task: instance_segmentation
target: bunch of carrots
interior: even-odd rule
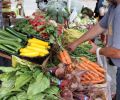
[[[106,73],[105,69],[100,66],[97,64],[91,61],[84,57],[82,57],[80,58],[81,62],[79,64],[78,68],[81,70],[86,70],[86,73],[83,74],[83,77],[81,81],[83,84],[91,84],[89,83],[94,84],[98,84],[106,82],[105,81],[105,73]]]
[[[66,52],[68,51],[64,49],[60,51],[58,55],[59,60],[62,62],[62,63],[67,65],[67,69],[70,71],[72,71],[73,70],[71,65],[72,63],[71,57],[70,56],[68,52]]]
[[[106,73],[105,69],[100,66],[96,63],[93,62],[89,60],[85,57],[81,57],[80,60],[82,61],[74,63],[73,63],[69,54],[67,51],[68,50],[63,49],[65,50],[61,50],[58,55],[59,60],[63,63],[67,65],[68,72],[69,70],[70,72],[77,68],[78,69],[82,71],[86,71],[85,72],[83,75],[81,80],[82,84],[97,84],[104,83],[105,81],[105,73]]]

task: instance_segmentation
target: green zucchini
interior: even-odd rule
[[[0,40],[0,44],[6,45],[10,45],[13,46],[17,48],[21,48],[21,44],[16,42],[3,40]]]
[[[2,45],[0,45],[0,50],[4,51],[11,54],[15,54],[16,52],[11,50],[6,47]]]
[[[2,45],[9,49],[13,51],[18,52],[19,48],[14,47],[9,45]]]
[[[0,35],[10,38],[14,39],[18,39],[21,40],[21,39],[15,36],[10,33],[3,30],[0,30]]]
[[[19,38],[25,40],[27,39],[27,36],[22,34],[22,33],[17,32],[13,29],[9,27],[8,28],[7,26],[6,31],[12,33],[10,34],[14,35]]]
[[[18,39],[12,39],[4,36],[0,34],[0,39],[2,39],[10,41],[18,42],[22,42],[22,40]]]

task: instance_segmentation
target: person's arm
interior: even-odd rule
[[[115,12],[115,15],[113,27],[114,32],[112,36],[113,36],[113,45],[110,47],[101,48],[100,50],[100,54],[106,56],[107,57],[120,59],[120,26],[119,28],[120,24],[120,9],[119,11],[120,7],[119,6]],[[95,52],[96,50],[92,50],[92,52]],[[95,49],[96,48],[93,44],[94,48]]]
[[[86,41],[92,39],[103,32],[108,28],[108,23],[109,11],[108,11],[105,16],[101,19],[99,23],[97,24],[91,29],[81,37],[80,38],[76,40],[72,43],[69,44],[68,47],[71,51],[74,51],[75,50],[77,46]]]
[[[92,39],[100,34],[105,31],[105,29],[101,27],[99,23],[97,24],[96,25],[91,28],[93,29],[91,29],[77,40],[75,41],[77,45],[81,44],[82,43],[91,39]]]
[[[115,15],[113,27],[114,32],[113,35],[114,33],[113,38],[113,43],[112,47],[109,47],[103,48],[100,50],[100,54],[101,54],[108,57],[113,58],[120,58],[120,26],[119,28],[120,24],[120,7],[118,6],[115,11]]]
[[[120,49],[117,49],[113,47],[103,47],[105,48],[101,48],[99,53],[101,54],[99,55],[103,55],[107,57],[114,58],[120,58]],[[96,44],[91,42],[92,48],[90,51],[91,53],[96,54],[96,51],[98,47]]]
[[[100,54],[106,56],[106,57],[115,58],[120,58],[120,49],[118,49],[110,47],[104,47],[106,48],[101,48],[100,50]]]

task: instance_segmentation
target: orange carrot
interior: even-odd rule
[[[72,62],[71,58],[67,51],[64,49],[63,52],[64,57],[66,58],[67,64],[71,64]]]
[[[81,63],[88,68],[88,69],[94,71],[92,72],[96,72],[99,76],[104,78],[106,76],[102,73],[101,73],[95,69],[94,68],[94,67],[84,62]]]
[[[86,73],[82,76],[87,80],[91,80],[91,76],[90,78],[88,73]]]
[[[64,56],[62,51],[60,51],[59,54],[60,61],[65,64],[67,64],[67,62],[65,56]]]
[[[105,79],[97,79],[99,80],[94,80],[90,81],[86,80],[88,81],[82,81],[82,84],[91,84],[89,83],[94,84],[100,84],[105,82]]]
[[[81,57],[80,59],[85,62],[91,65],[91,66],[95,66],[93,67],[100,72],[105,73],[106,71],[97,64],[89,60],[85,57]]]
[[[85,64],[80,63],[80,66],[86,70],[89,71],[90,70],[86,67],[88,66],[83,65]],[[88,71],[88,76],[92,79],[93,79],[97,78],[89,72]]]

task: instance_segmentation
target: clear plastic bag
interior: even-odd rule
[[[107,70],[108,65],[107,64],[107,60],[105,56],[99,54],[100,48],[98,48],[96,52],[97,57],[97,61],[100,66],[101,66],[102,68],[103,66],[106,71],[106,84],[104,86],[105,91],[104,89],[105,93],[106,91],[106,100],[112,100],[111,94],[110,83],[112,81],[111,77],[108,73]]]

